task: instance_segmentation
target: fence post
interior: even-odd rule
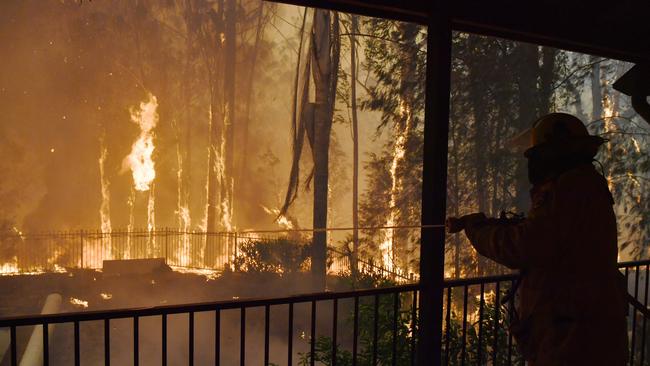
[[[235,258],[237,258],[237,254],[239,254],[239,245],[237,243],[237,233],[235,230]]]
[[[164,244],[165,246],[164,250],[165,264],[167,264],[168,252],[168,244],[169,228],[167,227],[165,227],[165,240]]]
[[[84,231],[82,230],[80,230],[80,249],[81,265],[82,270],[84,267]]]

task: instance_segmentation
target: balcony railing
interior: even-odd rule
[[[348,365],[414,365],[416,352],[427,352],[426,347],[417,346],[419,284],[411,284],[394,287],[343,292],[331,292],[271,299],[242,300],[144,308],[19,317],[0,319],[0,327],[9,328],[10,340],[9,360],[11,365],[17,365],[24,343],[18,342],[36,326],[44,328],[71,326],[72,336],[57,333],[57,347],[53,348],[47,331],[42,331],[42,359],[46,366],[52,361],[78,365],[88,360],[106,364],[200,364],[251,365],[255,364]],[[469,365],[484,364],[501,365],[524,364],[506,328],[513,316],[513,300],[501,305],[502,297],[516,279],[516,274],[494,277],[445,281],[443,341],[442,365]],[[630,365],[648,365],[648,318],[632,307],[628,318],[630,342]],[[650,260],[620,263],[620,268],[627,278],[630,293],[647,308],[650,288]]]

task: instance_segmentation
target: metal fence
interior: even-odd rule
[[[399,365],[414,365],[416,352],[427,349],[417,346],[419,283],[387,288],[305,295],[271,299],[243,300],[145,308],[20,317],[0,319],[0,327],[9,328],[10,339],[9,364],[16,365],[24,345],[20,335],[40,326],[49,329],[67,324],[72,328],[67,337],[57,334],[57,347],[52,347],[47,330],[42,332],[42,354],[45,366],[54,361],[78,365],[95,355],[95,363],[114,364],[205,364],[250,365],[256,364]],[[516,279],[514,275],[445,281],[444,319],[442,365],[500,365],[525,364],[514,345],[514,340],[506,329],[513,316],[513,303],[501,304],[502,295]],[[632,308],[629,315],[630,365],[648,365],[648,318]],[[630,293],[647,307],[648,303],[650,260],[621,263],[620,267],[628,279]]]

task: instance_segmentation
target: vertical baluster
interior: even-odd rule
[[[10,345],[11,351],[10,349],[11,357],[11,365],[13,366],[17,366],[17,344],[16,327],[11,325],[10,330],[10,339],[11,347]]]
[[[483,326],[484,299],[485,284],[481,282],[480,289],[479,309],[478,338],[477,361],[479,365],[483,365],[482,358],[482,348]]]
[[[42,327],[43,349],[43,366],[48,366],[49,364],[49,327],[47,323],[43,323]]]
[[[107,317],[105,320],[104,318],[104,366],[110,366],[110,321]]]
[[[493,365],[498,365],[498,357],[499,335],[499,329],[500,307],[500,283],[498,280],[495,285],[494,312],[495,310],[494,321],[494,329],[493,346]]]
[[[189,316],[189,328],[188,330],[189,340],[188,349],[189,347],[188,357],[188,361],[190,366],[193,366],[194,362],[194,312],[189,312],[188,316]]]
[[[644,365],[645,358],[646,354],[646,349],[650,348],[646,339],[646,330],[648,317],[644,315],[643,320],[642,327],[641,344],[642,346],[640,358],[640,365]],[[648,303],[649,296],[648,292],[650,292],[650,264],[647,264],[645,271],[645,282],[644,301],[644,305],[647,309]]]
[[[289,302],[288,328],[288,365],[290,366],[292,364],[293,332],[293,319],[294,315],[293,314],[294,310],[293,308],[294,304]]]
[[[509,366],[512,364],[513,342],[513,337],[511,332],[508,332],[508,356],[507,363]],[[508,304],[508,316],[509,322],[511,325],[513,320],[514,314],[514,294],[513,294]],[[514,290],[515,282],[511,281],[510,286],[510,291]]]
[[[636,348],[636,336],[637,316],[637,312],[634,307],[632,310],[632,328],[631,341],[630,346],[631,344],[630,359],[630,365],[634,365],[634,361]],[[634,298],[638,300],[639,274],[640,267],[636,265],[635,269],[635,273],[634,278],[635,276]]]
[[[359,317],[359,297],[355,295],[354,302],[353,335],[352,366],[357,366],[358,339]]]
[[[134,361],[133,359],[134,366],[138,366],[139,364],[139,320],[137,316],[133,317],[133,353]]]
[[[75,366],[79,366],[80,364],[80,337],[79,322],[75,320],[74,325],[74,362]]]
[[[372,352],[373,350],[372,357],[372,365],[375,366],[377,365],[378,351],[378,333],[379,303],[379,295],[374,295],[374,307],[373,330],[373,337]]]
[[[461,353],[461,365],[465,365],[466,357],[466,352],[467,330],[467,326],[468,304],[468,287],[466,284],[463,289],[463,305],[462,326],[462,330]]]
[[[451,310],[452,290],[451,286],[447,288],[446,314],[445,338],[445,360],[444,364],[449,366],[450,362],[450,343],[451,321]]]
[[[416,342],[418,325],[417,324],[417,307],[418,295],[417,291],[413,291],[413,301],[412,305],[411,324],[411,343],[410,348],[411,356],[411,366],[415,366],[415,362],[416,360],[415,356],[416,352]]]
[[[397,366],[397,334],[398,328],[399,306],[399,292],[394,292],[393,311],[393,318],[392,341],[392,366]]]
[[[167,314],[162,314],[161,325],[161,362],[163,366],[167,366]]]
[[[337,332],[338,310],[338,299],[335,298],[333,301],[333,313],[332,336],[332,366],[336,366],[337,356]]]
[[[310,357],[310,365],[313,366],[315,365],[315,352],[316,330],[316,302],[314,299],[311,304],[311,322]]]
[[[241,328],[240,333],[240,364],[241,366],[245,366],[245,343],[246,315],[246,309],[245,307],[241,307],[241,315],[240,324]]]
[[[265,318],[264,341],[264,365],[268,365],[269,363],[269,350],[270,346],[269,342],[270,342],[269,336],[270,330],[270,307],[267,303],[267,305],[265,305]]]
[[[220,311],[218,308],[215,312],[215,362],[215,366],[219,366],[220,364],[220,315]]]

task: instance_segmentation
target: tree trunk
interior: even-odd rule
[[[244,115],[240,119],[241,126],[239,135],[241,139],[240,156],[236,176],[239,187],[237,195],[233,190],[233,201],[241,202],[246,196],[242,194],[248,173],[248,152],[249,126],[251,118],[251,112],[253,100],[253,89],[255,78],[255,72],[257,64],[257,59],[259,47],[262,38],[264,26],[264,2],[260,2],[257,17],[258,17],[251,59],[250,70],[249,68],[246,90],[246,102]],[[241,209],[238,209],[237,218],[241,219]],[[248,184],[245,190],[247,191],[251,188]]]
[[[233,206],[234,176],[233,172],[234,164],[234,138],[235,116],[235,84],[236,62],[236,0],[226,0],[225,6],[224,53],[224,82],[223,127],[222,158],[224,161],[224,168],[222,173],[221,186],[221,220],[222,228],[228,231],[232,230],[233,224]]]
[[[208,170],[206,186],[207,191],[206,214],[206,230],[209,232],[214,232],[218,230],[218,222],[221,212],[220,188],[222,184],[219,160],[223,158],[221,149],[224,131],[222,127],[221,112],[219,108],[220,91],[223,84],[219,82],[224,79],[221,74],[225,68],[220,68],[221,57],[219,57],[222,50],[220,44],[214,44],[211,39],[211,35],[202,33],[201,38],[203,55],[206,68],[206,72],[208,76],[210,105],[209,108],[209,127]],[[220,29],[224,18],[224,9],[223,0],[219,0],[216,13],[212,17],[212,26],[216,29]]]
[[[550,108],[553,96],[555,76],[556,76],[556,70],[555,63],[558,50],[550,47],[544,47],[542,50],[542,64],[539,68],[540,81],[539,92],[540,97],[539,99],[538,114],[541,116],[550,112]]]
[[[182,177],[184,186],[180,190],[183,196],[182,201],[187,209],[187,223],[191,222],[190,211],[191,201],[192,161],[192,132],[193,126],[191,100],[192,91],[191,78],[191,65],[193,57],[194,25],[192,5],[190,0],[185,0],[185,12],[184,16],[186,25],[185,54],[182,83],[181,89],[183,102],[183,113],[185,125],[185,141],[184,145],[185,153],[181,168],[184,171]],[[179,140],[181,134],[179,125]]]
[[[399,116],[394,122],[394,143],[393,158],[391,166],[391,176],[392,182],[390,195],[389,218],[385,226],[398,226],[405,223],[402,216],[409,209],[404,206],[403,194],[407,175],[411,174],[407,167],[406,160],[413,153],[412,148],[417,145],[413,140],[415,136],[414,93],[417,83],[416,70],[417,48],[416,39],[419,29],[415,24],[399,22],[395,38],[400,59],[399,78]],[[408,230],[387,229],[387,236],[386,240],[391,262],[387,267],[391,268],[400,263],[402,268],[408,271],[412,260],[411,256],[414,249],[413,242],[410,238]]]
[[[490,126],[488,121],[487,104],[483,94],[485,91],[484,82],[480,77],[486,72],[483,68],[486,57],[477,56],[470,59],[473,61],[470,65],[468,78],[470,81],[468,89],[468,96],[473,116],[472,117],[474,123],[472,140],[473,152],[473,168],[474,182],[476,189],[476,202],[478,212],[490,214],[487,210],[487,175],[488,135],[487,130]],[[481,276],[485,273],[486,258],[476,253],[477,275]],[[480,48],[484,46],[476,44],[480,38],[475,36],[470,36],[470,48]]]
[[[210,85],[210,90],[209,136],[208,166],[207,183],[206,231],[211,232],[217,231],[217,221],[220,212],[219,207],[219,193],[218,189],[219,177],[217,168],[218,152],[218,148],[221,138],[221,130],[217,121],[220,120],[215,116],[217,112],[215,85]],[[211,80],[211,84],[215,81]]]
[[[338,15],[325,10],[315,10],[312,37],[312,76],[314,80],[315,98],[314,121],[314,135],[312,149],[314,166],[313,179],[314,184],[313,201],[313,226],[314,230],[312,246],[312,270],[314,290],[324,290],[326,277],[327,234],[325,230],[327,226],[329,149],[333,110],[336,90],[338,63]]]
[[[355,34],[358,34],[358,17],[355,15],[351,15],[350,54],[350,80],[350,88],[352,127],[353,151],[353,170],[352,193],[352,211],[353,233],[353,248],[351,258],[351,269],[353,278],[356,278],[358,267],[359,236],[358,225],[359,218],[358,211],[358,184],[359,166],[358,131],[357,98],[356,90],[357,74],[357,62],[356,39]]]
[[[532,123],[537,117],[536,100],[538,69],[538,46],[529,44],[519,43],[517,45],[514,69],[517,75],[518,89],[518,112],[516,122],[516,128],[518,132],[530,128]],[[527,212],[529,207],[529,184],[527,176],[527,160],[523,159],[518,159],[515,175],[515,184],[516,188],[515,201],[515,207],[518,212]]]
[[[601,118],[603,113],[602,100],[601,73],[601,67],[600,63],[596,62],[597,58],[593,56],[589,59],[593,63],[592,68],[591,90],[592,100],[592,120],[596,120]]]

